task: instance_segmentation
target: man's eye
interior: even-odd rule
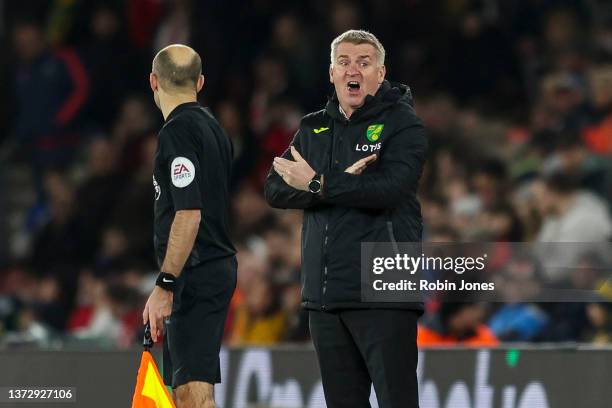
[[[361,62],[360,65],[362,67],[367,67],[369,64],[366,62]]]
[[[346,66],[348,65],[348,61],[340,61],[340,65],[342,66]]]

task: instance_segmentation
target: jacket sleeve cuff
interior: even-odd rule
[[[328,171],[322,174],[323,181],[320,195],[322,200],[328,199],[333,197],[342,192],[342,190],[346,190],[346,188],[351,181],[353,175],[343,172]]]

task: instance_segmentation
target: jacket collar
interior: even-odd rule
[[[386,79],[381,85],[375,95],[367,95],[363,105],[354,111],[350,118],[350,122],[357,122],[368,119],[377,115],[391,106],[396,104],[399,100],[407,96],[411,99],[410,95],[410,91],[407,86],[400,84],[392,84]],[[335,91],[331,97],[330,97],[326,106],[326,113],[336,120],[347,122],[346,117],[340,112],[338,99]]]

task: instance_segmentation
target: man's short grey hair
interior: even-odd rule
[[[339,44],[345,42],[355,44],[362,44],[364,43],[372,45],[376,50],[379,67],[380,66],[384,65],[385,59],[385,50],[382,44],[373,33],[363,30],[350,30],[343,33],[334,39],[331,44],[331,62],[333,65],[336,60],[336,53]]]
[[[200,55],[189,47],[178,45],[171,45],[166,47],[157,53],[153,60],[152,67],[152,71],[158,78],[162,86],[166,91],[171,90],[175,91],[195,88],[202,72],[202,63]],[[192,54],[187,60],[178,62],[176,56],[171,55],[173,50],[181,47],[190,51],[187,55]]]

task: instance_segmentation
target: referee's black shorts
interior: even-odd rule
[[[417,321],[422,313],[416,311],[396,309],[359,309],[328,312],[310,311],[310,329],[319,362],[327,408],[369,408],[370,391],[373,383],[380,408],[418,408],[418,385],[416,372],[418,357],[416,340],[417,334]]]
[[[163,375],[165,384],[170,385],[174,388],[192,381],[201,381],[213,384],[221,382],[219,354],[229,305],[236,285],[237,263],[235,256],[231,256],[190,268],[185,268],[177,280],[177,287],[174,294],[172,315],[165,320],[165,331],[163,357]]]

